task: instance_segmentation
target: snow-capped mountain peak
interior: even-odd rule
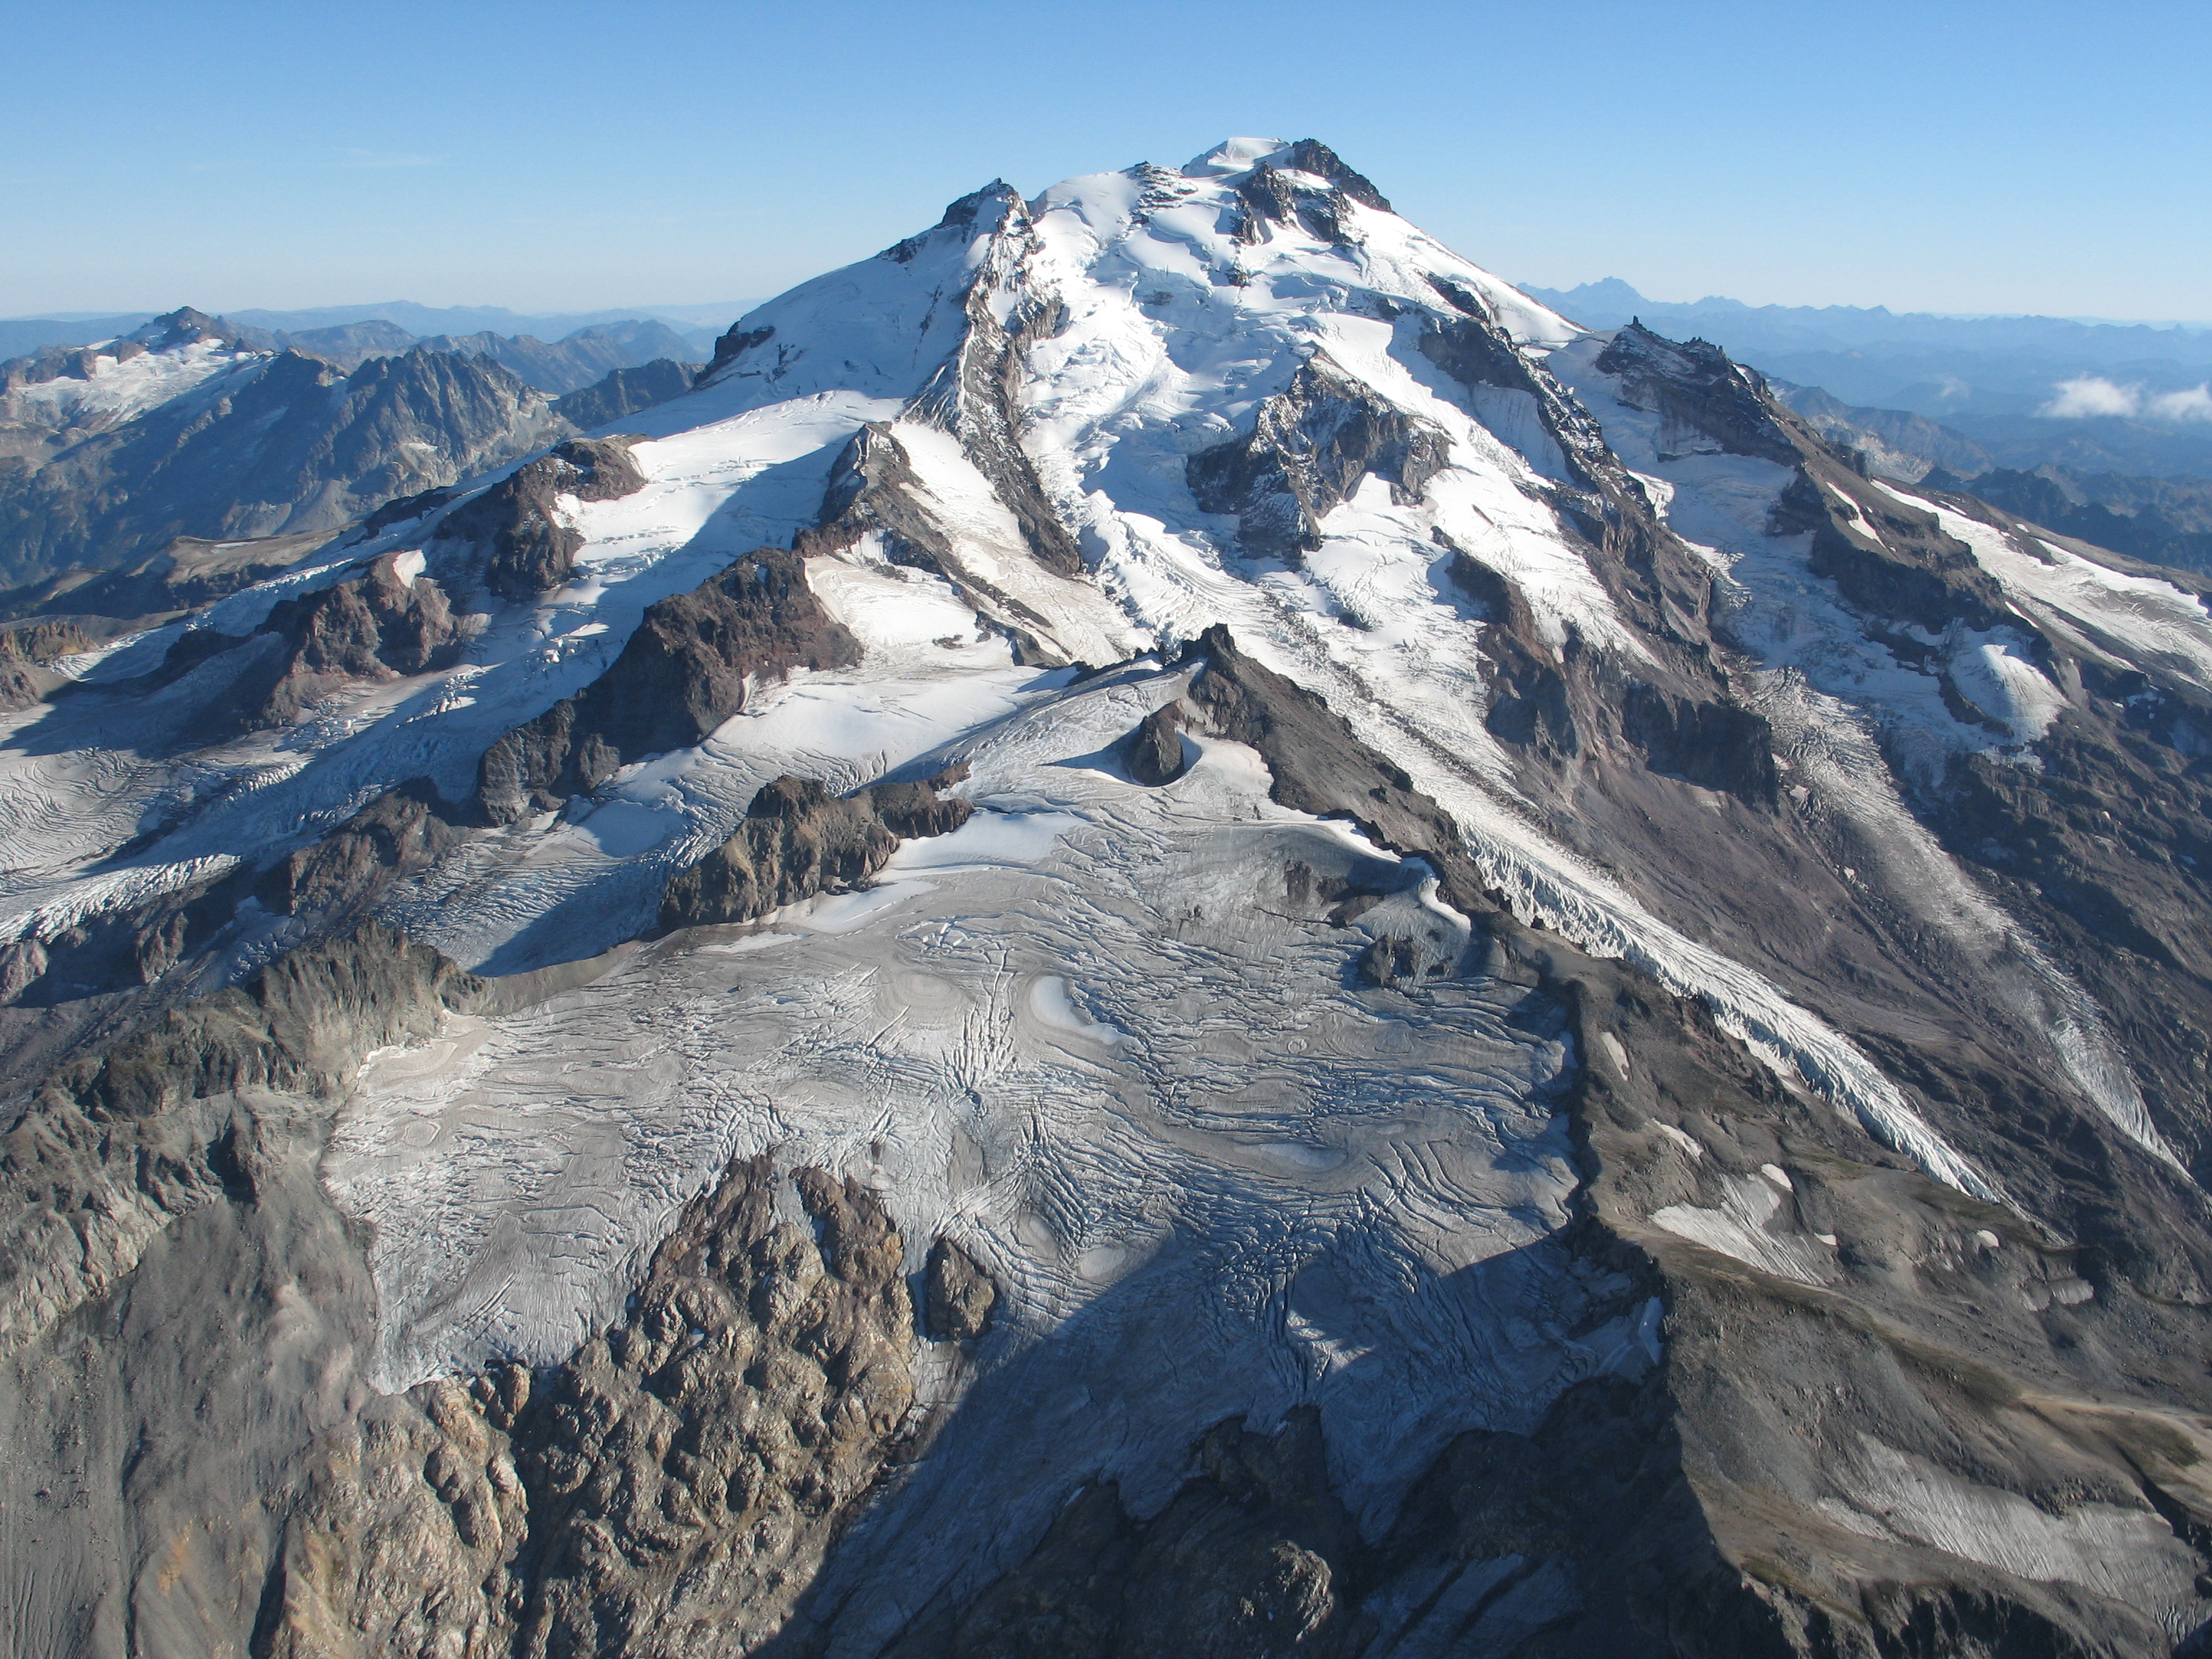
[[[1510,1651],[1538,1627],[1722,1632],[1905,1618],[1883,1596],[2002,1597],[2074,1632],[2193,1629],[2209,1613],[2173,1491],[2193,1459],[2212,1255],[2195,1173],[2212,1153],[2193,1024],[2212,1016],[2197,758],[2212,751],[2212,618],[2196,592],[1966,501],[1876,483],[1711,347],[1582,330],[1422,233],[1323,143],[1234,138],[1194,161],[963,196],[929,228],[751,311],[690,393],[377,514],[279,577],[60,665],[69,693],[6,717],[0,986],[43,1073],[0,1328],[35,1342],[131,1279],[163,1227],[279,1188],[329,1226],[360,1342],[318,1386],[349,1440],[297,1478],[306,1546],[270,1620],[404,1620],[369,1559],[351,1468],[521,1469],[416,1554],[486,1632],[589,1652],[698,1620],[698,1651],[802,1629],[827,1652],[988,1652],[994,1607],[1077,1606],[1104,1538],[1135,1563],[1194,1513],[1303,1533],[1205,1553],[1222,1578],[1081,1613],[1127,1634],[1164,1607],[1374,1635],[1375,1652]],[[1695,1612],[1672,1595],[1660,1516],[1694,1543]],[[571,1525],[621,1548],[542,1544]]]

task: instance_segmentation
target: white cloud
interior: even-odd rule
[[[2124,386],[2100,376],[2085,376],[2059,383],[2056,389],[2058,395],[2039,412],[2050,418],[2073,418],[2136,415],[2142,406],[2140,387]]]
[[[442,164],[445,157],[415,154],[375,151],[357,148],[349,148],[341,151],[339,165],[349,167],[375,168],[430,167]]]
[[[2101,416],[2140,416],[2166,422],[2212,421],[2212,383],[2202,383],[2195,388],[2152,395],[2139,385],[2121,385],[2102,376],[2085,376],[2057,383],[2056,398],[2038,412],[2048,418],[2081,418]]]
[[[2179,422],[2186,420],[2212,421],[2212,383],[2200,383],[2196,388],[2157,396],[2149,400],[2147,411],[2160,419]]]

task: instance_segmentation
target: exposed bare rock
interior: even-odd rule
[[[1620,703],[1620,734],[1640,751],[1651,770],[1677,776],[1710,788],[1724,790],[1750,803],[1771,805],[1779,789],[1772,730],[1764,717],[1741,704],[1717,700],[1700,702],[1669,695],[1638,680],[1628,684]]]
[[[71,1061],[51,1074],[14,1113],[0,1157],[0,1187],[8,1196],[7,1249],[0,1251],[0,1340],[22,1340],[129,1272],[148,1240],[174,1218],[223,1192],[223,1099],[241,1091],[280,1090],[326,1101],[371,1048],[428,1036],[448,1010],[468,1006],[481,983],[441,956],[372,922],[279,958],[240,985],[181,1005],[101,1054]]]
[[[1776,429],[1762,380],[1703,340],[1673,343],[1633,324],[1618,331],[1596,362],[1601,372],[1620,376],[1626,401],[1661,416],[1661,454],[1670,460],[1687,453],[1724,453],[1753,456],[1794,467],[1801,458],[1796,446]]]
[[[88,649],[96,642],[78,623],[67,621],[31,623],[0,631],[0,657],[42,663],[56,657]]]
[[[89,649],[96,641],[77,622],[33,623],[0,631],[0,709],[24,708],[38,702],[63,683],[63,676],[46,666],[56,658]]]
[[[428,1034],[447,1009],[466,1005],[480,982],[438,953],[371,922],[350,934],[277,959],[242,985],[187,1005],[100,1059],[71,1065],[46,1082],[40,1100],[70,1099],[96,1118],[115,1121],[150,1118],[185,1101],[253,1086],[319,1095],[336,1086],[363,1052]]]
[[[328,530],[258,538],[208,539],[179,536],[157,552],[104,573],[78,568],[0,594],[0,616],[57,618],[40,627],[76,628],[92,643],[154,625],[279,574],[331,542],[339,532]]]
[[[996,283],[1006,274],[987,262],[971,283],[964,301],[969,326],[954,354],[913,401],[912,414],[954,433],[967,456],[990,483],[998,499],[1012,513],[1032,555],[1047,568],[1062,576],[1080,577],[1087,568],[1073,536],[1047,500],[1033,465],[1021,445],[1022,416],[1017,395],[1024,350],[1031,343],[1057,331],[1066,309],[1048,297],[1027,296],[1005,324],[994,307]]]
[[[614,665],[587,689],[499,739],[479,763],[478,801],[491,823],[509,823],[530,811],[552,810],[573,795],[590,793],[625,764],[647,756],[696,744],[744,706],[750,684],[802,667],[821,671],[859,661],[859,643],[823,611],[807,584],[802,559],[781,549],[763,547],[690,592],[650,605]]]
[[[155,985],[179,965],[200,955],[233,928],[237,907],[252,890],[251,866],[199,878],[145,899],[94,913],[41,937],[28,936],[10,947],[7,972],[0,979],[0,1003],[27,1008],[48,1008],[80,999]]]
[[[356,1419],[322,1438],[307,1461],[304,1498],[286,1522],[280,1553],[264,1589],[254,1650],[276,1659],[325,1659],[330,1655],[390,1656],[392,1659],[491,1659],[511,1650],[513,1607],[506,1568],[526,1533],[527,1510],[507,1436],[494,1427],[483,1407],[458,1384],[442,1382],[424,1384],[404,1397],[374,1400]]]
[[[887,1659],[981,1659],[1039,1653],[1110,1659],[1173,1653],[1228,1659],[1359,1653],[1373,1626],[1353,1617],[1349,1573],[1358,1551],[1358,1530],[1330,1486],[1319,1422],[1310,1411],[1297,1411],[1272,1435],[1233,1422],[1218,1425],[1197,1448],[1201,1473],[1158,1514],[1140,1522],[1128,1514],[1112,1485],[1094,1485],[1073,1495],[1030,1556],[957,1613],[928,1620],[885,1651]]]
[[[772,325],[746,331],[740,326],[741,319],[717,338],[714,354],[708,364],[701,372],[702,378],[716,372],[741,355],[771,341],[775,331]]]
[[[899,1237],[879,1201],[858,1184],[808,1167],[786,1175],[767,1157],[739,1161],[683,1212],[620,1323],[544,1374],[505,1366],[461,1384],[437,1381],[374,1405],[318,1446],[264,1611],[266,1651],[301,1656],[326,1654],[672,1656],[724,1652],[773,1633],[856,1504],[878,1480],[908,1413],[913,1329]]]
[[[559,445],[548,454],[521,467],[446,517],[437,532],[439,539],[474,542],[483,550],[484,582],[495,595],[515,601],[531,599],[568,580],[581,535],[561,519],[556,501],[565,493],[582,501],[611,500],[635,492],[644,482],[624,442],[617,439],[575,439]]]
[[[940,1340],[971,1340],[984,1335],[999,1298],[998,1288],[988,1273],[963,1246],[951,1237],[940,1236],[932,1245],[926,1265],[926,1323],[930,1334]]]
[[[288,931],[286,945],[346,927],[367,913],[396,878],[424,866],[462,840],[453,813],[426,781],[417,780],[378,798],[345,821],[264,871],[249,860],[140,900],[94,913],[48,934],[21,939],[0,955],[0,1005],[54,1011],[80,1002],[88,1014],[100,997],[161,986],[165,997],[192,988],[204,971],[218,969],[223,954],[275,916],[295,918],[308,929]]]
[[[1173,781],[1187,770],[1188,763],[1180,731],[1181,715],[1176,703],[1165,704],[1146,717],[1126,739],[1127,761],[1131,775],[1139,781],[1156,787]]]
[[[1272,797],[1281,805],[1322,817],[1348,817],[1383,844],[1426,860],[1437,870],[1450,901],[1463,910],[1487,908],[1485,886],[1448,814],[1416,790],[1406,772],[1359,744],[1342,719],[1316,696],[1240,653],[1226,628],[1217,624],[1191,647],[1190,656],[1205,659],[1205,668],[1193,681],[1189,698],[1215,733],[1255,748],[1269,766]]]
[[[872,532],[883,538],[886,556],[895,563],[930,570],[951,579],[958,568],[949,538],[916,501],[923,488],[888,422],[873,422],[864,424],[848,442],[831,470],[816,528],[802,533],[793,544],[802,555],[842,551]]]
[[[1449,975],[1457,964],[1457,949],[1439,950],[1440,940],[1433,941],[1418,933],[1382,934],[1370,942],[1362,952],[1355,969],[1363,983],[1381,987],[1414,988],[1425,981]]]
[[[1341,204],[1346,199],[1387,212],[1390,206],[1369,179],[1344,163],[1328,146],[1311,138],[1300,140],[1253,167],[1236,187],[1242,208],[1235,232],[1240,240],[1249,243],[1261,240],[1263,224],[1295,228],[1325,240],[1349,246],[1358,240]],[[1326,180],[1329,188],[1317,189],[1289,173],[1307,173]]]
[[[258,890],[264,902],[283,915],[313,915],[326,923],[366,910],[398,878],[428,866],[461,840],[449,808],[429,781],[417,779],[385,793],[315,842],[295,851],[263,878]]]
[[[426,574],[404,574],[400,553],[378,557],[362,576],[277,603],[252,635],[234,637],[202,628],[186,631],[171,647],[155,678],[172,682],[218,655],[232,657],[229,681],[191,734],[201,742],[231,732],[291,723],[306,709],[349,682],[388,680],[444,665],[459,647],[459,625],[443,589]]]
[[[611,369],[597,383],[574,390],[555,400],[555,413],[586,433],[670,400],[689,391],[699,371],[694,364],[664,357],[640,365]]]
[[[2212,635],[2191,587],[1934,489],[1891,490],[1710,347],[1577,331],[1394,227],[1382,264],[1351,246],[1382,210],[1371,186],[1320,147],[1238,140],[1190,166],[965,198],[937,230],[765,308],[730,337],[686,465],[640,486],[625,447],[577,446],[466,501],[414,498],[381,526],[433,561],[320,574],[245,642],[194,629],[162,683],[135,678],[168,641],[126,647],[12,734],[0,1055],[46,1079],[0,1146],[0,1646],[34,1653],[963,1659],[1182,1655],[1536,1659],[2164,1659],[2212,1641]],[[524,601],[569,571],[573,529],[651,592],[733,523],[799,532],[654,611],[604,679],[496,744],[478,791],[501,834],[470,837],[418,771],[450,790],[539,669],[526,614],[487,629],[476,688],[207,751],[160,752],[232,686],[245,723],[437,660],[486,568]],[[806,591],[808,554],[848,555],[833,601],[885,647],[807,730],[808,697],[706,746],[649,838],[629,810],[572,829],[529,817],[714,728],[765,675],[848,650]],[[992,833],[957,836],[929,878],[778,926],[602,946],[625,927],[738,923],[889,876],[901,838],[960,826],[951,775],[854,793],[772,773],[816,752],[902,779],[957,755]],[[966,618],[1073,649],[1037,612],[1119,606],[1136,657],[1112,673],[1019,672],[954,647]],[[1376,473],[1410,503],[1287,579],[1230,541],[1300,550]],[[521,973],[491,988],[360,918],[384,908]],[[795,429],[850,437],[811,527],[791,448]],[[1393,354],[1310,362],[1289,296]],[[1146,354],[1203,338],[1212,364],[1164,404]],[[701,541],[629,541],[732,486]],[[1088,593],[1051,521],[1066,502],[1103,579]],[[1178,250],[1157,292],[1127,279],[1163,236]],[[1243,438],[1178,474],[1200,422]]]
[[[1240,541],[1249,553],[1293,562],[1320,545],[1319,520],[1355,493],[1362,479],[1372,474],[1389,481],[1394,501],[1411,503],[1449,457],[1449,441],[1442,433],[1375,397],[1318,355],[1300,368],[1285,390],[1261,402],[1252,434],[1192,455],[1185,469],[1191,489],[1202,510],[1237,515]]]
[[[1544,431],[1552,438],[1571,482],[1601,499],[1580,505],[1586,514],[1595,507],[1598,519],[1649,517],[1649,507],[1633,499],[1637,495],[1608,449],[1598,422],[1563,388],[1541,362],[1523,353],[1481,296],[1449,278],[1431,276],[1429,283],[1456,314],[1424,318],[1417,346],[1424,356],[1473,392],[1482,387],[1525,394],[1532,400]],[[1530,456],[1539,472],[1550,473],[1549,457]]]
[[[891,562],[940,574],[1013,636],[1025,659],[1050,664],[1058,660],[1033,632],[1048,627],[1047,618],[967,568],[946,532],[927,506],[929,495],[889,422],[867,422],[854,434],[832,468],[815,527],[799,533],[793,545],[805,557],[842,552],[872,533]]]
[[[659,912],[661,930],[748,921],[818,893],[843,891],[867,879],[887,861],[902,839],[945,834],[966,822],[971,810],[964,800],[939,795],[933,782],[878,785],[843,798],[831,796],[815,781],[785,776],[763,787],[749,807],[745,820],[728,842],[671,881]]]
[[[911,1401],[912,1314],[902,1272],[902,1246],[882,1204],[857,1183],[805,1168],[791,1177],[808,1224],[779,1213],[774,1164],[765,1157],[734,1164],[718,1188],[694,1202],[657,1255],[627,1321],[547,1379],[517,1431],[532,1509],[532,1536],[523,1565],[532,1582],[517,1650],[524,1655],[683,1655],[719,1652],[775,1629],[853,1506],[877,1480]]]
[[[1391,205],[1368,178],[1350,167],[1327,144],[1310,137],[1292,143],[1282,157],[1282,165],[1288,169],[1309,173],[1327,179],[1350,198],[1374,210],[1392,212]]]

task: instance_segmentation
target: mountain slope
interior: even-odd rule
[[[0,435],[10,463],[0,486],[0,574],[21,584],[81,564],[112,569],[156,552],[179,535],[225,542],[335,529],[393,498],[438,487],[528,453],[568,431],[538,392],[484,359],[435,354],[370,358],[349,374],[312,356],[257,350],[217,321],[186,310],[148,325],[147,338],[12,364],[0,402]]]
[[[7,1512],[40,1518],[6,1568],[15,1639],[69,1651],[200,1650],[576,1653],[2170,1653],[2205,1625],[2208,1274],[2202,792],[2212,615],[2173,580],[1959,497],[1875,481],[1714,348],[1578,328],[1425,237],[1325,145],[1237,139],[1191,162],[963,197],[932,228],[739,319],[692,390],[453,492],[380,513],[284,574],[112,648],[59,659],[65,690],[6,720],[4,1042],[19,1094],[6,1151]]]

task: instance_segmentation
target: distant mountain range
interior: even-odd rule
[[[283,563],[307,550],[297,538],[329,534],[394,499],[438,489],[689,390],[701,353],[665,325],[650,319],[588,325],[555,343],[489,332],[420,339],[390,321],[373,320],[287,333],[243,325],[184,307],[94,345],[53,346],[0,364],[0,611],[133,617],[211,598],[204,558],[186,545],[274,538]],[[224,560],[225,580],[239,580],[258,556]]]
[[[1751,306],[1718,296],[1682,304],[1653,300],[1617,277],[1562,290],[1530,287],[1522,291],[1590,328],[1612,329],[1638,319],[1674,337],[1706,339],[1778,382],[1829,393],[1842,406],[1936,419],[1988,456],[1983,465],[2029,470],[2046,465],[2160,477],[2212,471],[2212,325],[2099,323],[2045,317],[1963,317],[1893,313],[1882,307]]]
[[[415,349],[343,369],[196,315],[17,376],[9,436],[88,524],[271,537],[331,496],[359,520],[313,544],[188,540],[0,634],[0,1655],[395,1659],[2173,1659],[2212,1644],[2212,586],[2075,539],[1893,466],[2002,459],[1929,416],[1828,398],[1820,427],[1713,344],[1577,325],[1441,246],[1326,144],[1238,137],[1191,161],[964,195],[891,246],[751,310],[698,374],[662,358],[577,392],[601,413],[673,374],[688,389],[587,434],[493,356]]]
[[[402,301],[285,311],[252,308],[224,313],[229,324],[271,334],[318,333],[362,325],[387,324],[412,338],[465,336],[486,332],[556,341],[585,330],[646,321],[661,323],[689,343],[692,360],[705,358],[717,336],[757,301],[735,300],[694,305],[654,306],[568,313],[524,313],[497,307],[433,307]],[[129,313],[0,319],[0,359],[28,354],[51,345],[81,345],[121,336],[153,320],[154,313]]]

